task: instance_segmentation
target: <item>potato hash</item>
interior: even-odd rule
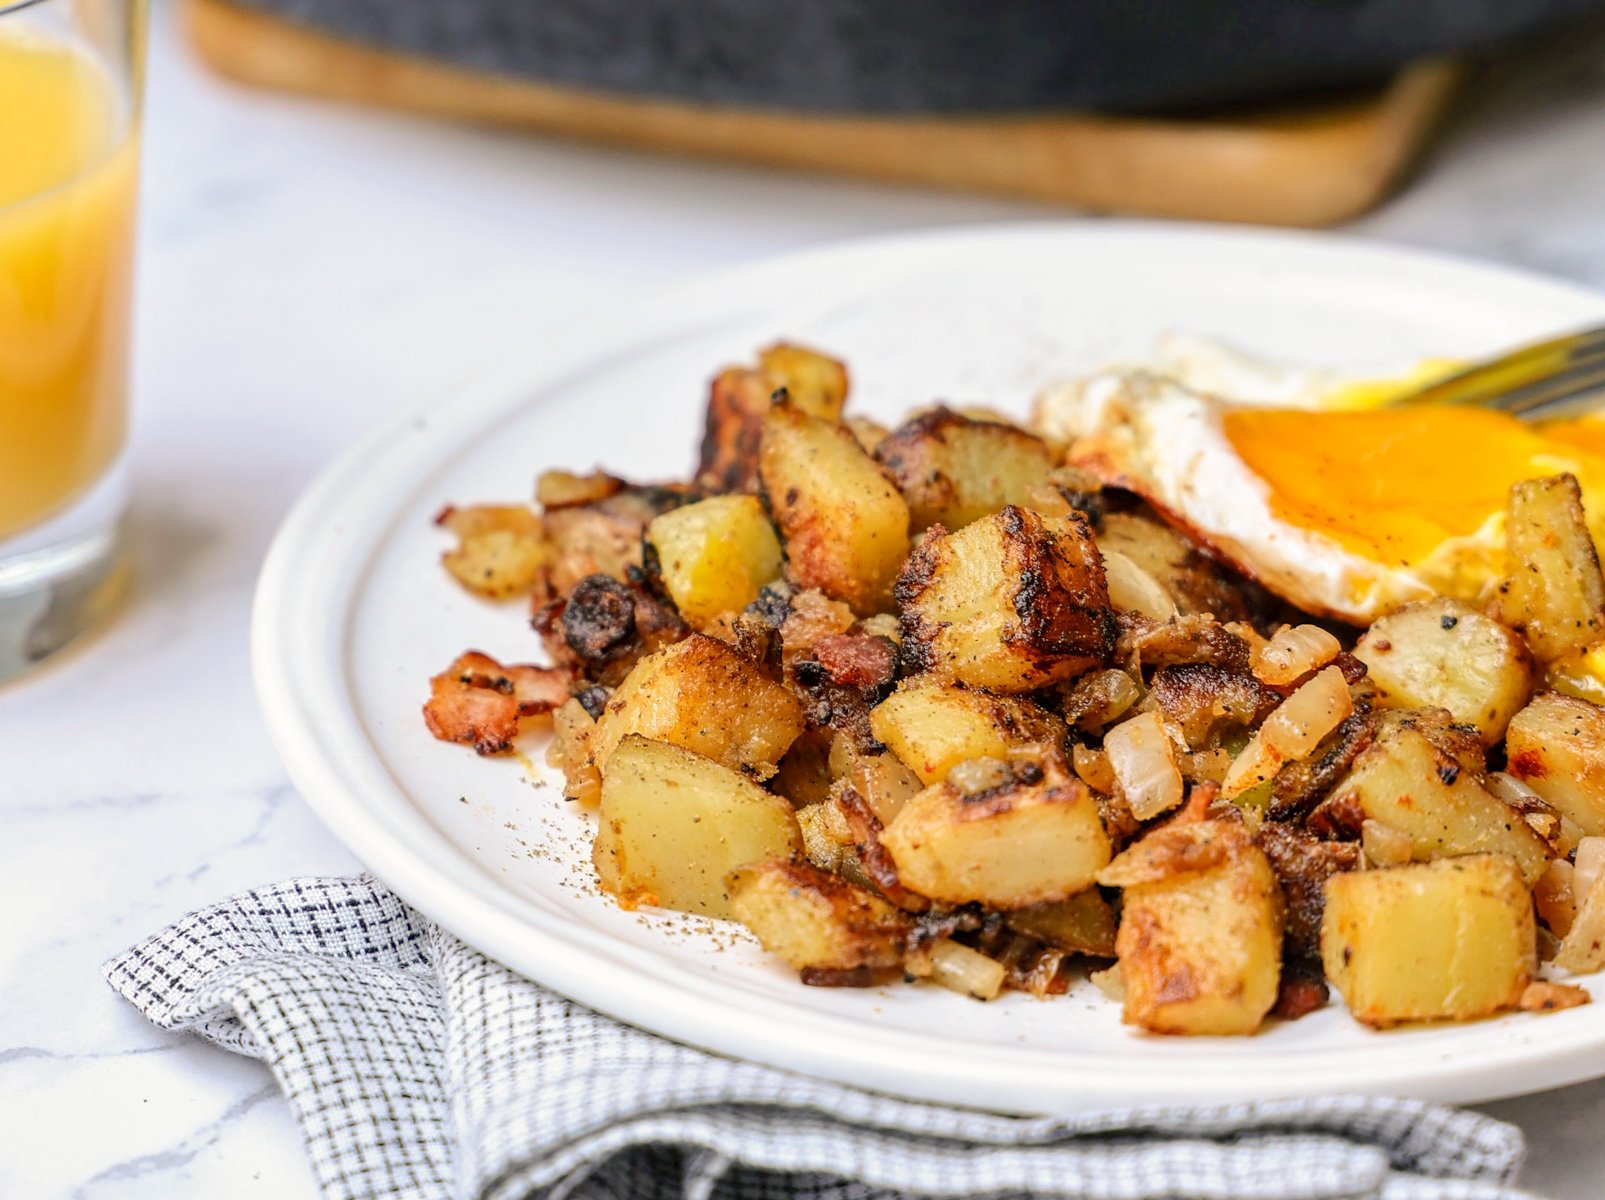
[[[1482,604],[1444,596],[1412,600],[1361,629],[1304,614],[1191,539],[1059,437],[983,410],[928,407],[893,430],[847,412],[848,370],[826,355],[784,343],[713,379],[695,478],[645,486],[603,474],[544,473],[531,503],[446,508],[437,522],[457,540],[442,561],[461,586],[488,600],[528,603],[547,663],[509,665],[469,651],[436,676],[423,714],[434,736],[495,756],[543,726],[569,798],[597,812],[593,862],[601,887],[627,907],[652,905],[738,921],[807,984],[852,987],[924,979],[986,1001],[1008,988],[1051,997],[1087,971],[1134,1026],[1161,1034],[1246,1034],[1326,1005],[1334,987],[1356,1019],[1374,1027],[1569,1007],[1590,997],[1563,977],[1605,968],[1605,651],[1605,583],[1573,477],[1521,480],[1509,492],[1502,580]]]

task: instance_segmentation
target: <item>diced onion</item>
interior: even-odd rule
[[[1135,611],[1156,621],[1167,622],[1177,615],[1177,607],[1169,592],[1150,574],[1125,554],[1111,549],[1101,549],[1110,604],[1116,609]]]
[[[1271,778],[1285,762],[1302,758],[1313,752],[1323,739],[1353,712],[1351,693],[1339,667],[1327,667],[1293,693],[1268,717],[1234,762],[1223,785],[1223,794],[1229,799]]]
[[[1538,914],[1553,933],[1562,939],[1568,934],[1576,917],[1577,905],[1574,870],[1572,864],[1562,859],[1550,861],[1544,873],[1535,883],[1533,893]]]
[[[1139,820],[1148,820],[1179,805],[1183,798],[1183,781],[1175,758],[1175,746],[1158,712],[1148,712],[1114,726],[1105,736],[1104,748],[1121,791],[1133,813]]]
[[[1077,776],[1094,791],[1109,794],[1115,790],[1117,783],[1106,752],[1077,744],[1072,747],[1072,763]]]
[[[1118,960],[1106,969],[1089,972],[1089,979],[1108,999],[1117,1002],[1123,1002],[1125,997],[1125,986],[1120,964]]]
[[[1605,874],[1601,873],[1600,847],[1605,838],[1589,837],[1579,842],[1572,892],[1576,913],[1573,924],[1563,939],[1554,961],[1561,968],[1578,974],[1589,973],[1605,968]]]
[[[1575,893],[1580,901],[1594,891],[1605,867],[1605,837],[1591,837],[1583,837],[1578,843],[1575,855]]]
[[[1012,779],[1012,773],[1008,762],[998,758],[984,757],[958,762],[950,768],[946,781],[957,789],[960,794],[972,795],[988,791],[1003,785]]]
[[[1296,626],[1285,626],[1254,654],[1251,664],[1253,673],[1261,682],[1275,686],[1288,684],[1331,662],[1341,650],[1341,644],[1331,633],[1315,625],[1304,624]]]
[[[930,947],[929,954],[932,980],[945,987],[983,1001],[992,1000],[1000,993],[1005,976],[1005,969],[1001,963],[967,946],[944,938]]]

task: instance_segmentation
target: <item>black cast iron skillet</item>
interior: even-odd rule
[[[545,82],[645,96],[732,105],[828,112],[895,113],[1040,111],[1045,110],[1166,111],[1372,82],[1412,59],[1489,47],[1605,8],[1605,0],[1067,0],[238,0],[241,4],[338,36],[461,65]]]

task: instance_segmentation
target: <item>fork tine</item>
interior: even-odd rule
[[[1605,392],[1605,359],[1583,364],[1520,388],[1514,389],[1498,398],[1493,407],[1527,419],[1535,419],[1541,415],[1547,415],[1560,406],[1579,403],[1590,396]]]
[[[1553,380],[1605,363],[1605,327],[1599,327],[1524,347],[1494,360],[1476,365],[1428,386],[1395,402],[1407,406],[1428,403],[1506,407],[1506,396],[1536,387],[1547,388]]]

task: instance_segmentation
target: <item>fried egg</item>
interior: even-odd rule
[[[1357,624],[1367,623],[1411,601],[1441,594],[1480,604],[1504,574],[1504,514],[1509,488],[1519,480],[1570,472],[1578,477],[1596,541],[1605,544],[1605,420],[1590,419],[1534,428],[1501,412],[1436,406],[1395,409],[1374,406],[1404,386],[1367,385],[1361,403],[1336,391],[1344,410],[1280,407],[1223,400],[1154,370],[1117,370],[1051,389],[1038,398],[1037,419],[1047,434],[1070,443],[1069,461],[1145,498],[1168,519],[1274,592],[1302,609]],[[1325,396],[1344,385],[1329,378]]]

